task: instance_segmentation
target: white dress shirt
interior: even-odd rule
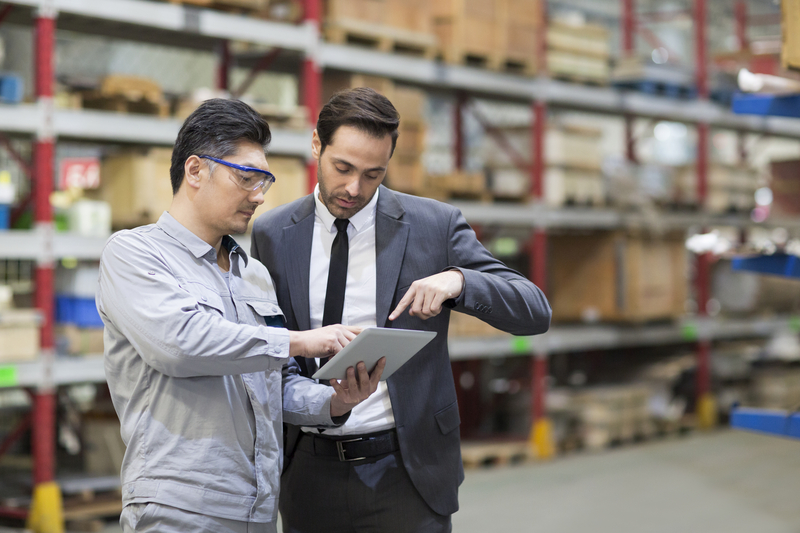
[[[344,325],[367,327],[376,325],[376,233],[375,229],[376,207],[379,194],[377,190],[371,201],[351,218],[347,229],[349,242],[348,268],[342,321]],[[310,328],[320,328],[322,324],[332,244],[337,233],[335,218],[319,198],[319,184],[313,193],[316,205],[311,255],[309,284]],[[348,435],[372,433],[396,427],[387,386],[382,380],[376,392],[353,409],[347,422],[342,426],[324,431],[326,435]],[[304,428],[304,430],[316,432],[316,429]]]

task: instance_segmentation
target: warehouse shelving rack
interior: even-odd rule
[[[34,480],[37,486],[54,480],[55,385],[104,380],[100,356],[74,360],[57,359],[53,351],[53,274],[55,261],[63,257],[98,259],[103,243],[99,240],[54,233],[48,198],[52,187],[54,144],[57,138],[159,145],[171,145],[180,126],[177,120],[94,111],[70,111],[53,109],[53,52],[56,21],[65,29],[219,51],[218,86],[226,89],[231,57],[226,43],[231,39],[284,49],[300,72],[303,105],[309,108],[309,117],[315,117],[320,107],[322,70],[331,69],[383,76],[424,87],[444,88],[460,94],[482,95],[529,103],[534,113],[531,188],[534,198],[542,198],[544,167],[543,138],[547,106],[624,116],[680,121],[698,125],[701,135],[698,163],[700,197],[704,199],[707,155],[707,133],[709,126],[800,139],[800,121],[777,117],[739,116],[705,98],[704,0],[694,0],[699,54],[698,83],[701,99],[686,101],[558,81],[544,77],[528,78],[324,42],[320,37],[320,0],[306,0],[305,21],[298,25],[264,21],[210,10],[144,0],[0,0],[0,18],[16,21],[34,20],[36,48],[36,104],[0,107],[0,131],[35,138],[33,176],[37,228],[23,232],[11,231],[0,234],[0,258],[27,258],[37,261],[36,304],[46,318],[42,327],[42,356],[39,362],[14,365],[13,378],[0,384],[36,388],[34,404]],[[795,322],[786,317],[769,320],[719,320],[700,316],[692,324],[627,328],[615,326],[554,327],[545,337],[451,340],[452,360],[498,355],[533,355],[533,424],[540,453],[549,450],[544,398],[548,354],[559,352],[699,341],[700,366],[706,368],[710,340],[766,336]],[[537,203],[525,206],[496,206],[461,201],[458,205],[472,225],[510,224],[530,229],[531,280],[545,288],[546,231],[551,228],[627,228],[649,223],[637,215],[608,210],[553,209]],[[746,229],[754,224],[746,217],[697,214],[659,215],[656,222],[674,229],[728,224]],[[271,153],[309,158],[310,123],[308,132],[275,131]],[[633,48],[634,0],[623,0],[623,38],[626,49]],[[701,259],[700,301],[708,299],[708,274]],[[309,189],[316,181],[315,166],[308,161]],[[770,221],[773,225],[800,227],[799,221]],[[708,375],[701,372],[701,390],[707,390]]]

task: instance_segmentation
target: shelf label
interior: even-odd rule
[[[511,352],[515,354],[526,354],[532,352],[532,343],[530,339],[526,337],[513,337],[511,340]]]
[[[694,341],[698,340],[699,336],[699,329],[697,323],[687,323],[682,326],[681,332],[681,336],[683,340],[688,341]]]
[[[19,383],[18,374],[18,368],[15,364],[11,366],[0,366],[0,387],[10,387],[15,386]]]
[[[789,322],[789,326],[794,333],[800,332],[800,316],[794,315],[795,316],[791,316]]]

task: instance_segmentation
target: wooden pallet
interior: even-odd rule
[[[96,89],[81,90],[76,92],[80,97],[82,108],[107,110],[125,113],[136,113],[154,115],[165,117],[170,115],[170,105],[164,97],[160,87],[157,83],[150,79],[123,75],[109,75],[104,78]]]
[[[504,465],[521,463],[526,461],[533,457],[533,451],[530,445],[527,441],[515,441],[513,442],[483,443],[479,442],[472,443],[466,442],[462,442],[461,450],[463,463],[465,467],[497,466]]]
[[[220,10],[234,13],[247,14],[260,14],[266,12],[270,4],[269,0],[166,0],[170,3],[186,5],[190,6]]]
[[[438,52],[438,43],[435,35],[384,25],[378,25],[365,21],[353,19],[338,19],[326,21],[324,28],[324,36],[329,42],[337,44],[353,44],[367,47],[383,52],[405,54],[434,60]]]

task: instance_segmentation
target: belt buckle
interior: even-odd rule
[[[361,460],[367,457],[358,457],[349,459],[345,457],[345,451],[343,445],[344,443],[355,442],[365,440],[361,438],[354,438],[356,439],[342,440],[335,440],[339,460],[342,462],[349,462]]]

